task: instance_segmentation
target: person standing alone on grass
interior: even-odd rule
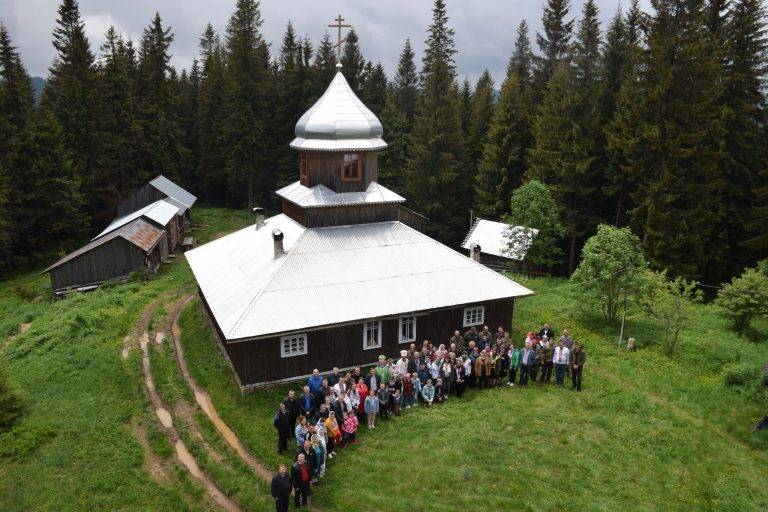
[[[581,391],[582,377],[583,369],[586,359],[586,354],[581,343],[574,343],[574,348],[570,363],[572,382],[572,388]]]
[[[291,476],[287,472],[285,464],[280,464],[277,474],[273,478],[271,482],[271,494],[276,503],[276,512],[288,512],[289,502],[292,486]]]
[[[307,498],[310,490],[311,470],[306,460],[304,453],[299,453],[296,462],[293,464],[291,472],[291,478],[294,488],[294,501],[296,508],[303,507],[307,507]]]
[[[274,419],[274,425],[278,432],[278,454],[282,455],[287,449],[288,440],[291,434],[291,424],[284,404],[280,404]]]
[[[570,352],[568,348],[564,346],[564,341],[561,339],[554,351],[553,360],[556,367],[556,384],[559,386],[563,386],[566,370],[569,364],[570,356]]]

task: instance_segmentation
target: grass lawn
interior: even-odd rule
[[[534,298],[518,301],[515,323],[520,331],[537,328],[545,318],[560,332],[566,325],[587,345],[588,359],[583,393],[546,386],[503,388],[476,393],[433,409],[413,409],[394,421],[382,423],[372,435],[363,427],[360,445],[342,451],[329,465],[327,478],[316,489],[316,502],[329,510],[419,510],[439,505],[441,510],[764,510],[768,504],[768,455],[768,435],[750,433],[750,426],[768,406],[753,387],[727,388],[720,373],[724,365],[750,360],[756,368],[768,355],[765,345],[734,337],[709,305],[699,307],[673,358],[662,355],[649,343],[658,337],[658,328],[633,311],[629,316],[626,333],[637,338],[642,347],[632,354],[616,348],[617,327],[605,328],[600,322],[575,312],[572,288],[562,279],[530,279],[523,283],[539,292]],[[192,374],[210,393],[223,419],[231,424],[257,456],[272,466],[286,460],[275,453],[276,436],[271,421],[276,406],[291,386],[241,397],[195,302],[181,314],[182,339]]]
[[[327,476],[314,494],[314,502],[326,511],[475,510],[767,510],[768,504],[768,433],[751,434],[750,425],[768,411],[768,395],[757,386],[760,364],[768,360],[767,343],[733,335],[711,306],[699,306],[673,357],[663,355],[657,350],[658,326],[630,310],[626,333],[637,338],[640,349],[632,353],[616,349],[617,328],[576,312],[573,288],[564,279],[522,279],[538,295],[515,304],[515,323],[520,332],[535,329],[546,319],[558,333],[566,326],[586,345],[588,356],[583,393],[535,385],[477,392],[427,411],[422,406],[379,426],[373,434],[362,428],[359,445],[343,450],[329,464]],[[143,392],[139,353],[131,350],[126,361],[121,356],[123,338],[134,329],[146,306],[158,301],[166,306],[196,289],[188,266],[181,258],[147,282],[134,282],[56,301],[49,298],[48,277],[30,273],[0,283],[0,364],[25,403],[25,414],[11,431],[0,435],[0,510],[210,510],[211,504],[200,487],[174,464],[173,448],[159,428]],[[241,396],[194,300],[181,313],[182,340],[192,376],[208,391],[222,417],[258,458],[271,467],[289,459],[277,455],[272,416],[289,387]],[[151,345],[151,361],[157,389],[174,416],[174,424],[204,470],[218,486],[245,511],[271,510],[266,485],[227,447],[205,415],[197,409],[175,363],[171,344]],[[250,222],[248,213],[196,208],[195,221],[205,225],[193,234],[201,242]],[[723,375],[738,367],[752,379],[738,386],[726,386]],[[167,306],[150,315],[152,330],[167,325]],[[758,324],[753,332],[766,332],[768,325]],[[18,332],[21,323],[30,323],[28,330]]]

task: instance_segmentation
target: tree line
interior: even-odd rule
[[[652,12],[642,12],[636,0],[602,28],[594,0],[586,0],[580,13],[571,13],[570,0],[543,0],[542,29],[533,39],[525,20],[517,27],[504,80],[498,91],[487,69],[474,84],[458,78],[454,57],[457,51],[444,0],[435,0],[421,63],[406,39],[393,77],[388,77],[382,64],[365,59],[357,33],[349,31],[341,55],[342,72],[363,102],[381,119],[389,147],[380,155],[380,182],[407,197],[409,206],[430,219],[425,232],[456,247],[468,229],[470,214],[494,220],[508,218],[513,191],[533,180],[544,184],[553,201],[540,201],[557,212],[562,258],[545,258],[551,269],[570,273],[576,266],[581,248],[601,223],[628,227],[639,236],[649,264],[672,274],[712,284],[723,282],[755,262],[768,245],[768,136],[765,77],[767,67],[766,12],[762,0],[652,0]],[[259,1],[238,0],[223,33],[206,24],[200,37],[198,58],[180,73],[170,64],[173,33],[156,13],[137,43],[109,28],[103,45],[94,51],[85,35],[77,0],[61,0],[53,39],[56,52],[39,107],[34,104],[31,81],[5,27],[0,24],[0,265],[3,271],[38,262],[53,250],[67,249],[111,220],[117,203],[159,172],[191,189],[207,203],[235,208],[253,204],[278,208],[274,189],[296,180],[296,153],[288,148],[297,119],[317,100],[336,73],[337,56],[327,33],[317,45],[288,24],[277,52],[263,37]],[[530,208],[540,207],[534,194]]]

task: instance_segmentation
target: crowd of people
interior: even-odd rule
[[[581,391],[583,370],[587,355],[580,343],[575,342],[567,329],[555,342],[555,332],[545,323],[538,332],[529,332],[520,347],[516,345],[502,326],[494,333],[485,325],[480,331],[474,326],[464,333],[456,330],[448,343],[436,346],[426,339],[420,348],[413,344],[394,361],[383,355],[379,356],[378,363],[366,372],[360,367],[342,374],[336,366],[329,374],[323,375],[315,368],[298,397],[292,389],[280,405],[274,418],[274,425],[278,433],[278,454],[288,452],[291,439],[296,443],[297,453],[290,470],[282,464],[272,482],[272,492],[278,512],[287,510],[292,490],[296,507],[306,506],[310,487],[324,477],[328,460],[333,459],[340,449],[357,444],[357,431],[364,420],[369,430],[375,430],[377,420],[386,420],[414,407],[431,407],[452,397],[459,400],[467,388],[484,389],[497,386],[526,386],[531,382],[550,383],[554,369],[556,385],[562,387],[569,372],[573,391]]]

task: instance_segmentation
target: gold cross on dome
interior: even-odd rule
[[[346,36],[342,38],[341,32],[343,28],[351,28],[352,26],[348,24],[342,24],[346,20],[339,14],[334,20],[337,24],[329,24],[328,27],[338,29],[338,41],[334,47],[337,48],[338,55],[338,59],[340,62],[341,58],[342,43],[346,40]]]

